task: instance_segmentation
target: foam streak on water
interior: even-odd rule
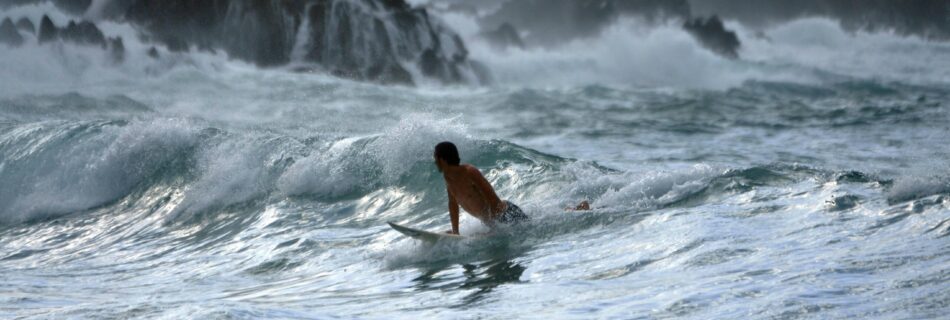
[[[0,254],[0,318],[543,318],[942,318],[950,309],[950,177],[948,65],[936,55],[947,50],[947,44],[885,34],[850,34],[823,20],[801,20],[774,27],[768,41],[748,36],[742,60],[729,61],[702,50],[689,36],[671,25],[642,30],[634,21],[620,21],[599,35],[546,52],[528,49],[499,53],[469,38],[473,56],[497,71],[497,86],[408,88],[363,83],[278,69],[258,69],[216,53],[184,52],[155,62],[136,50],[120,67],[105,64],[95,49],[65,44],[0,48]],[[528,211],[531,221],[458,242],[423,245],[388,229],[386,220],[437,231],[449,228],[444,181],[432,164],[431,147],[445,139],[457,142],[464,161],[478,166],[501,195]],[[463,214],[461,233],[474,236],[490,230]],[[30,5],[9,9],[19,15],[58,11],[51,6]],[[563,207],[589,199],[595,208],[588,212],[565,212]],[[102,27],[110,36],[135,30],[116,22]],[[798,37],[805,32],[824,35],[818,40]],[[660,64],[672,56],[683,64]],[[129,48],[145,47],[127,37]],[[857,44],[864,55],[851,54]]]

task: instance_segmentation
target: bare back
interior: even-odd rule
[[[494,190],[478,169],[469,164],[461,164],[454,170],[444,172],[447,190],[450,197],[450,201],[453,200],[462,208],[467,212],[483,221],[490,221],[504,210],[506,206],[497,195]]]

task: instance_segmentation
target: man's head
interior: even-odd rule
[[[446,141],[440,143],[435,146],[434,154],[433,154],[436,164],[440,171],[442,171],[442,165],[454,166],[458,166],[460,164],[460,160],[457,148],[453,143]]]

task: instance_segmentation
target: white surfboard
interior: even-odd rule
[[[454,240],[464,239],[464,237],[460,235],[444,233],[430,232],[400,225],[393,222],[387,222],[393,229],[407,236],[420,240],[428,242],[436,242],[443,239]]]

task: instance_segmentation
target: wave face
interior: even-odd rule
[[[622,14],[578,31],[562,43],[498,46],[486,37],[478,15],[429,4],[424,11],[393,2],[291,1],[187,2],[191,6],[220,5],[215,25],[248,31],[246,40],[274,42],[271,48],[246,47],[239,40],[183,33],[184,50],[140,22],[118,19],[143,1],[20,1],[0,4],[0,19],[9,16],[23,43],[0,47],[0,318],[559,318],[941,318],[949,311],[950,153],[950,64],[947,43],[897,33],[854,31],[830,18],[811,17],[756,27],[726,18],[722,23],[743,41],[735,60],[716,54],[669,15],[695,16],[676,7],[642,15]],[[435,231],[449,228],[444,181],[431,162],[432,146],[445,139],[457,143],[464,161],[479,167],[501,197],[517,203],[531,218],[527,223],[490,230],[468,214],[461,217],[463,241],[425,246],[389,229],[387,220]],[[416,87],[392,86],[317,71],[316,59],[364,67],[380,49],[378,39],[422,56],[432,38],[453,35],[434,29],[455,29],[469,55],[493,71],[493,85],[479,86],[420,81]],[[42,43],[17,17],[41,26],[46,15],[57,37]],[[286,67],[263,66],[251,60],[267,48],[287,57]],[[272,12],[281,34],[253,27],[265,21],[261,12]],[[96,33],[78,21],[92,21],[105,44],[78,41]],[[591,211],[564,211],[584,199],[592,203]],[[121,39],[125,54],[117,58],[108,39]],[[371,39],[361,31],[376,32],[377,20],[388,35]],[[180,27],[191,30],[189,15],[175,15]],[[425,67],[403,64],[415,80]],[[315,41],[346,44],[324,50]],[[346,45],[367,56],[344,55]],[[335,26],[337,32],[318,31],[316,25]],[[249,55],[236,60],[231,49]]]

